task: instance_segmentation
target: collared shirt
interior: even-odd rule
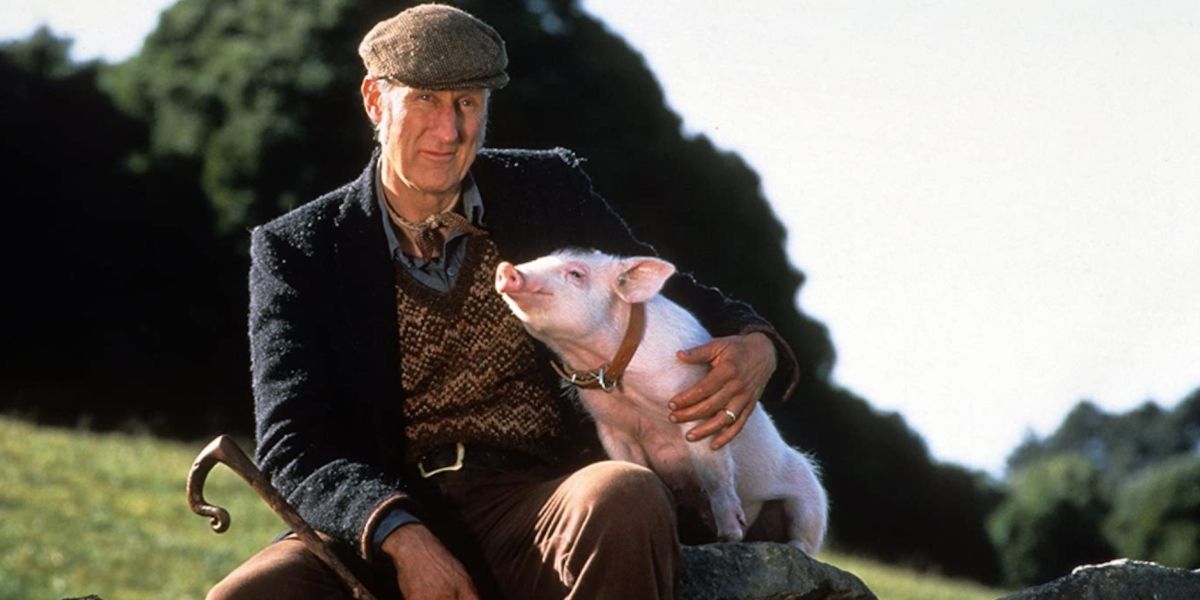
[[[449,293],[459,273],[464,259],[468,234],[461,231],[456,231],[450,234],[445,241],[439,256],[426,260],[406,254],[402,249],[394,225],[391,221],[386,205],[386,197],[383,189],[381,173],[377,170],[375,176],[375,195],[379,207],[390,254],[394,260],[402,266],[418,281],[430,288],[443,293]],[[482,199],[473,179],[469,173],[462,184],[461,197],[461,211],[471,224],[482,229],[486,229]],[[380,169],[384,168],[380,160]]]
[[[439,256],[426,260],[406,254],[402,249],[393,224],[389,216],[380,171],[375,171],[375,195],[382,217],[382,223],[388,243],[390,256],[418,281],[430,288],[443,293],[449,293],[459,273],[464,259],[468,234],[456,230],[445,240]],[[484,209],[481,197],[470,173],[462,183],[461,206],[463,213],[474,226],[485,229]],[[377,551],[387,536],[403,525],[421,522],[414,515],[402,509],[392,509],[385,516],[375,531],[372,541]]]

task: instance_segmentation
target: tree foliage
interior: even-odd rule
[[[1122,555],[1153,561],[1169,566],[1191,569],[1200,568],[1200,459],[1194,455],[1181,455],[1150,468],[1123,487],[1117,495],[1112,512],[1105,525],[1107,536]]]
[[[1042,583],[1066,574],[1075,566],[1107,560],[1113,557],[1113,552],[1102,533],[1102,524],[1109,507],[1108,500],[1102,490],[1099,471],[1085,457],[1075,454],[1063,454],[1036,463],[1024,469],[1012,478],[1008,496],[988,521],[988,531],[997,549],[1006,581],[1014,586]]]
[[[244,294],[235,291],[243,269],[230,269],[230,256],[211,234],[211,211],[197,188],[163,163],[155,172],[136,174],[128,159],[145,144],[146,124],[119,112],[97,84],[102,64],[72,65],[67,59],[70,42],[42,29],[27,40],[0,46],[0,74],[6,83],[0,90],[0,158],[4,163],[10,192],[4,195],[0,239],[9,284],[0,296],[0,309],[6,315],[0,335],[0,397],[5,408],[52,420],[90,420],[111,426],[134,415],[151,424],[183,414],[187,402],[206,402],[223,390],[215,382],[244,381],[241,357],[220,350],[237,347]],[[191,414],[197,427],[225,421],[219,412],[211,416]]]
[[[344,152],[366,132],[360,114],[355,98],[360,71],[351,43],[354,33],[346,29],[351,3],[346,0],[259,0],[232,2],[224,0],[185,0],[168,9],[138,55],[112,72],[105,83],[127,113],[146,116],[151,133],[147,150],[152,161],[177,160],[192,163],[216,213],[220,230],[229,233],[261,222],[324,191],[332,173],[345,173],[357,154]]]
[[[1200,440],[1200,390],[1197,390],[1170,412],[1151,401],[1123,414],[1108,414],[1090,401],[1082,401],[1075,406],[1055,432],[1043,440],[1033,437],[1026,440],[1011,454],[1008,463],[1010,470],[1017,470],[1064,452],[1075,452],[1084,456],[1103,473],[1105,486],[1111,492],[1125,480],[1147,467],[1174,456],[1192,451]]]
[[[991,517],[989,528],[1008,579],[1013,583],[1033,583],[1066,573],[1072,566],[1104,557],[1098,538],[1122,556],[1190,568],[1200,566],[1200,459],[1196,459],[1200,440],[1200,390],[1195,391],[1169,411],[1149,402],[1123,414],[1109,414],[1087,400],[1079,403],[1048,438],[1028,438],[1010,457],[1009,496]]]

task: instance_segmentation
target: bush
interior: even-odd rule
[[[1119,491],[1111,514],[1105,525],[1105,532],[1111,542],[1123,556],[1157,562],[1168,566],[1192,569],[1200,567],[1200,457],[1185,455],[1164,462],[1131,481]]]
[[[1102,532],[1102,522],[1108,510],[1108,503],[1102,492],[1099,472],[1084,456],[1077,454],[1061,454],[1033,464],[1012,477],[1010,494],[989,518],[988,531],[999,556],[1006,583],[1018,586],[1042,583],[1066,574],[1076,565],[1111,559],[1113,552]]]

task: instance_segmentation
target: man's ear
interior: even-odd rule
[[[652,257],[630,257],[620,261],[618,265],[619,274],[614,284],[614,292],[623,300],[630,303],[638,303],[647,301],[660,291],[668,278],[676,271],[674,265],[666,261]]]
[[[372,124],[377,125],[380,121],[383,115],[381,101],[381,93],[375,79],[373,79],[368,76],[363,78],[360,90],[363,100],[365,111]]]

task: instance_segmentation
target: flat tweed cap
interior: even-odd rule
[[[504,41],[492,27],[466,12],[454,7],[437,4],[423,4],[408,9],[375,25],[362,40],[358,50],[370,77],[394,79],[410,87],[433,90],[489,88],[500,89],[510,80],[505,70],[508,62]]]

